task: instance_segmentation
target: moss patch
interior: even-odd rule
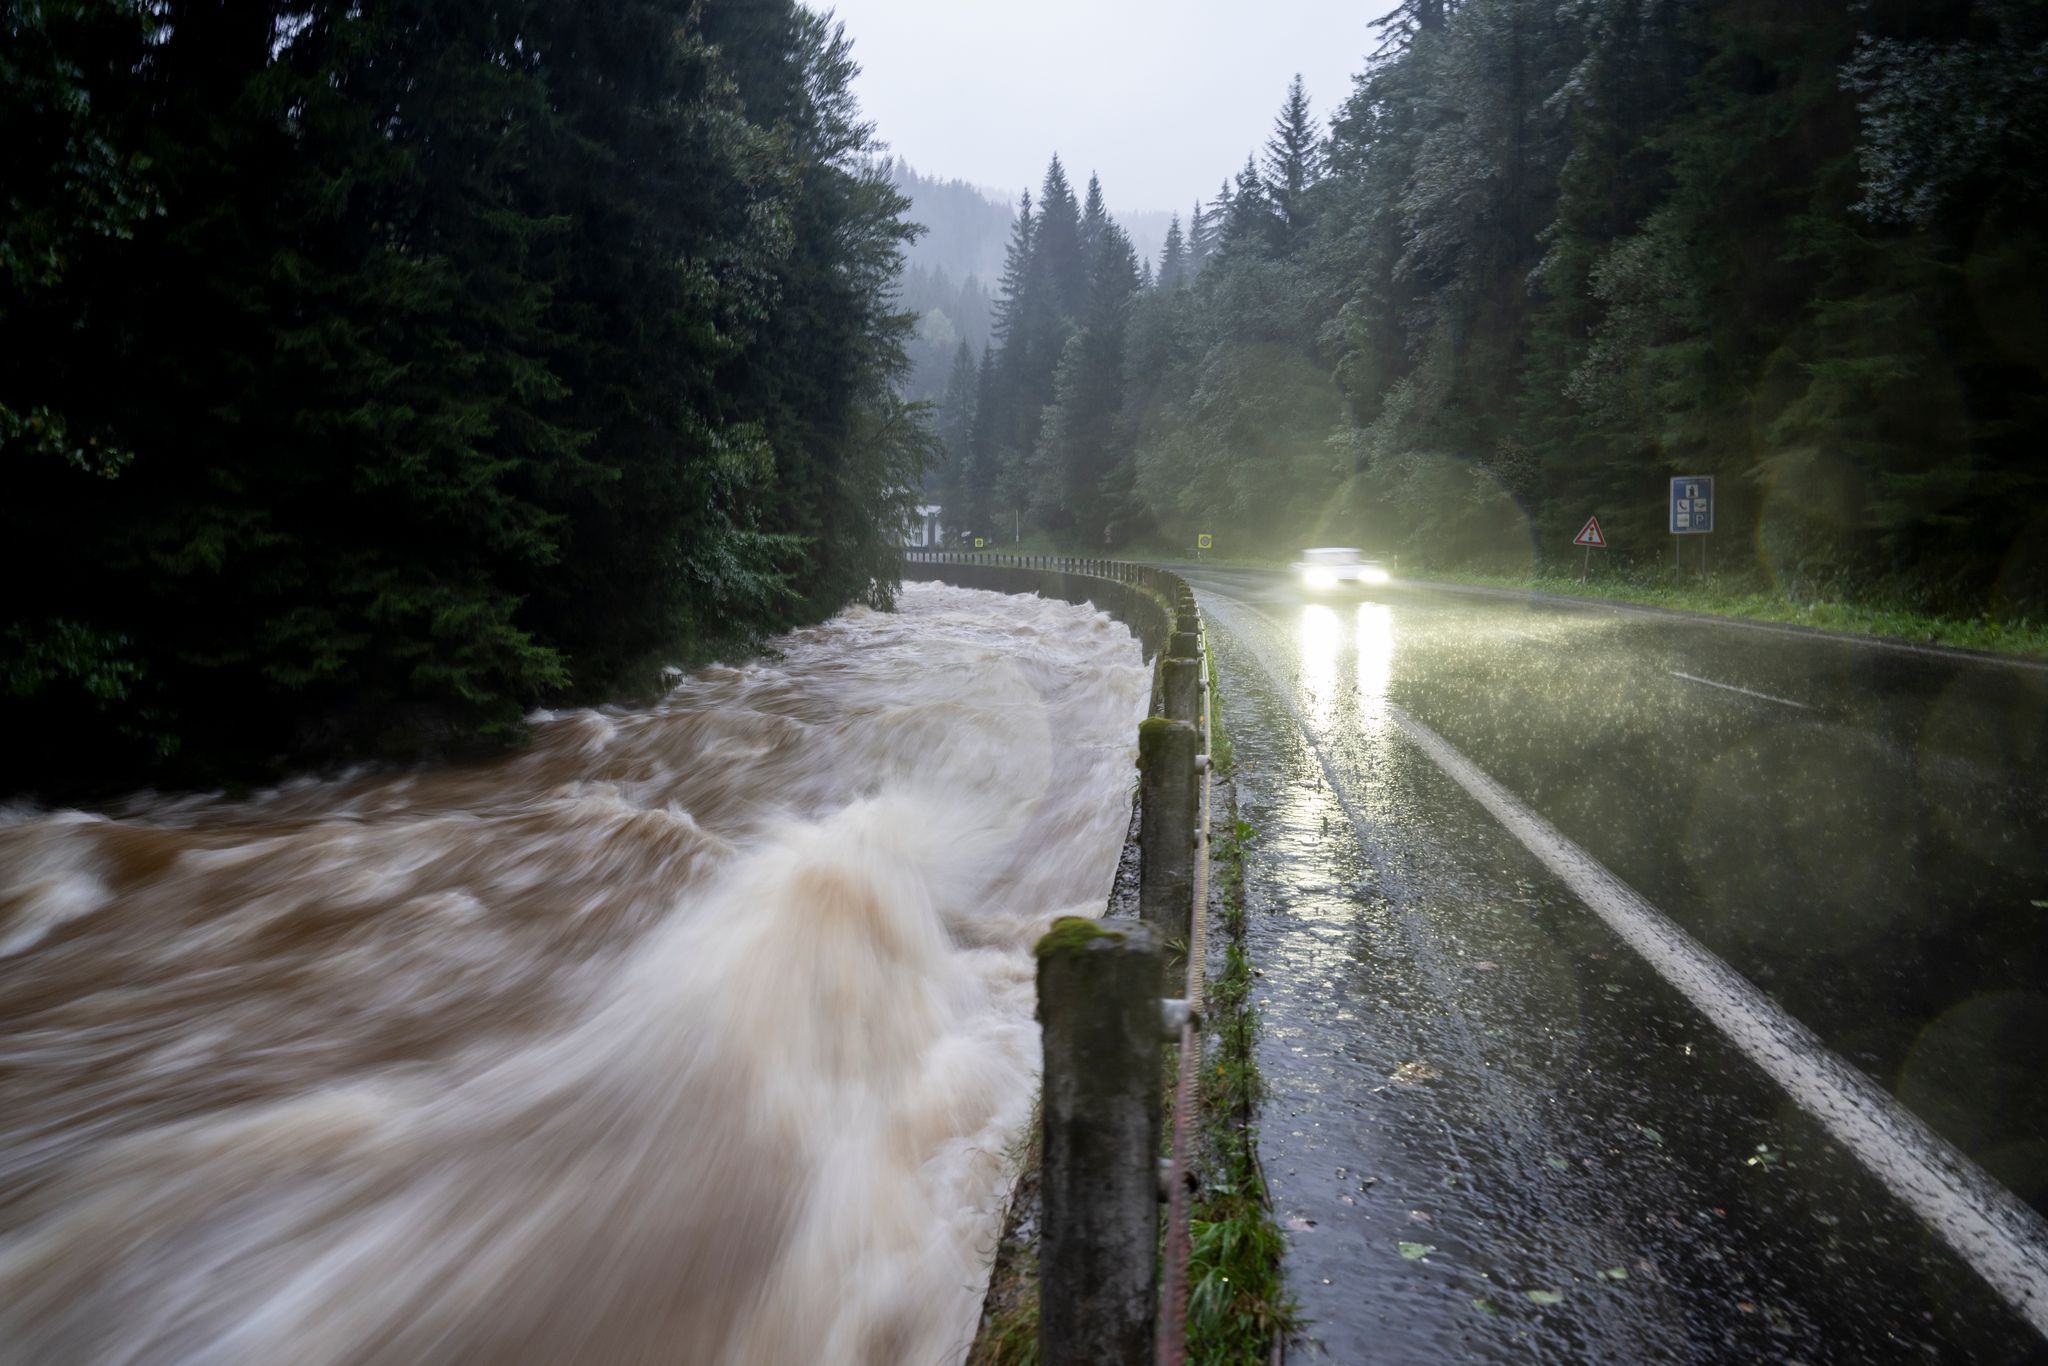
[[[1034,951],[1037,958],[1084,949],[1095,940],[1107,938],[1120,942],[1126,937],[1122,931],[1106,927],[1102,921],[1090,917],[1068,916],[1057,919],[1037,943]]]

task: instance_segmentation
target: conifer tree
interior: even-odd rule
[[[950,513],[956,512],[966,492],[971,456],[978,383],[977,370],[973,354],[966,341],[958,342],[947,383],[938,408],[937,433],[944,450],[944,463],[929,486]]]
[[[1206,211],[1201,201],[1197,198],[1191,211],[1188,241],[1188,271],[1191,276],[1201,271],[1214,251],[1218,217],[1215,205]]]
[[[1098,176],[1091,174],[1087,187],[1080,220],[1079,238],[1084,258],[1092,259],[1097,244],[1105,227],[1110,222]]]
[[[1237,174],[1219,237],[1219,249],[1226,251],[1263,250],[1272,240],[1273,210],[1267,188],[1258,170],[1254,157],[1249,153],[1243,168]]]
[[[1084,306],[1087,280],[1087,257],[1083,243],[1081,212],[1057,154],[1050,161],[1041,187],[1038,229],[1033,242],[1033,264],[1044,287],[1050,317],[1070,321],[1078,316]]]
[[[1309,221],[1308,192],[1322,174],[1322,153],[1302,78],[1298,73],[1290,83],[1285,101],[1275,120],[1273,133],[1264,148],[1263,178],[1279,225],[1282,245],[1291,246],[1305,230]]]
[[[1184,283],[1188,274],[1188,253],[1178,213],[1171,215],[1163,247],[1157,279],[1158,288],[1166,289],[1176,288]]]
[[[19,774],[68,782],[213,781],[344,753],[406,754],[515,737],[533,705],[645,685],[654,668],[864,599],[887,601],[900,508],[930,450],[927,425],[894,397],[904,330],[889,301],[908,228],[850,97],[851,57],[842,33],[788,0],[703,7],[667,0],[595,8],[564,3],[236,6],[169,0],[159,5],[14,6],[0,60],[10,218],[0,235],[0,430],[11,482],[0,504],[0,566],[17,592],[0,649],[0,720],[29,743]]]

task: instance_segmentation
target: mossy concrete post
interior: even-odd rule
[[[1176,629],[1170,637],[1168,653],[1171,658],[1199,659],[1200,650],[1198,633]]]
[[[1163,713],[1168,719],[1195,724],[1199,716],[1201,663],[1197,660],[1169,657],[1162,662],[1162,685]]]
[[[1159,1204],[1161,1034],[1158,988],[1160,965],[1156,936],[1142,922],[1059,919],[1037,945],[1038,1012],[1043,1045],[1039,1358],[1050,1366],[1072,1363],[1150,1363],[1154,1357]]]
[[[1168,942],[1185,944],[1189,936],[1192,904],[1197,790],[1195,760],[1199,750],[1199,735],[1195,725],[1168,717],[1151,717],[1140,724],[1140,914]]]

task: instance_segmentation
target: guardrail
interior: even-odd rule
[[[957,584],[1096,602],[1130,625],[1156,663],[1151,711],[1139,733],[1139,916],[1058,920],[1037,946],[1038,1012],[1043,1039],[1039,1346],[1045,1363],[1179,1363],[1183,1360],[1187,1305],[1192,1147],[1196,1140],[1208,891],[1211,717],[1204,632],[1193,591],[1178,576],[1154,566],[1104,559],[905,551],[906,577],[940,578]],[[1162,1051],[1168,1041],[1178,1046],[1169,1159],[1159,1160]]]

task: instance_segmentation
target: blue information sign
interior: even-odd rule
[[[1679,476],[1670,480],[1670,531],[1675,534],[1711,533],[1713,529],[1713,478],[1704,476]]]

